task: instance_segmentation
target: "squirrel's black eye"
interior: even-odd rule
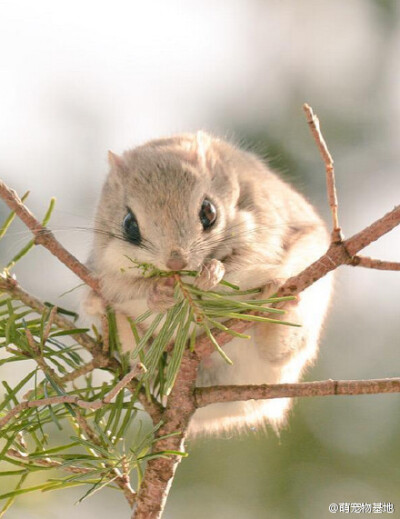
[[[129,209],[128,212],[124,218],[122,226],[124,235],[127,240],[135,245],[139,245],[141,241],[141,236],[138,223],[136,218],[132,212]]]
[[[200,219],[204,229],[205,230],[211,227],[215,223],[217,215],[217,211],[214,205],[208,199],[204,199],[201,208],[199,215]]]

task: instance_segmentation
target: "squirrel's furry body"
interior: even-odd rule
[[[133,258],[142,263],[150,263],[163,270],[169,270],[168,265],[185,265],[185,269],[198,270],[212,260],[226,270],[223,278],[238,285],[243,289],[264,287],[261,299],[272,294],[285,280],[301,271],[325,252],[330,241],[324,225],[310,204],[290,186],[269,170],[260,159],[225,142],[202,133],[157,140],[126,152],[120,157],[111,154],[111,171],[105,183],[97,210],[95,239],[89,263],[101,282],[103,296],[117,310],[120,336],[125,348],[131,348],[132,338],[130,328],[124,316],[138,316],[151,305],[168,305],[168,288],[158,290],[155,279],[145,279],[128,258]],[[316,357],[320,332],[329,301],[331,289],[331,279],[328,275],[300,294],[298,300],[287,305],[285,320],[301,324],[300,328],[281,325],[259,323],[250,330],[251,340],[235,338],[223,348],[235,364],[229,367],[216,351],[200,366],[197,385],[251,384],[297,382],[304,368]],[[193,434],[259,427],[268,422],[277,427],[284,419],[291,399],[269,400],[214,404],[197,410],[192,420],[189,432]],[[120,227],[128,210],[133,211],[140,230],[141,244],[131,244],[124,237]],[[205,231],[199,219],[199,209],[206,198],[211,200],[217,215],[214,225]],[[88,302],[89,312],[96,313]]]

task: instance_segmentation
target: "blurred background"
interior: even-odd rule
[[[21,194],[31,189],[28,205],[35,214],[44,215],[50,196],[57,196],[57,205],[51,224],[61,242],[84,262],[92,235],[77,228],[89,226],[107,167],[107,149],[119,152],[153,138],[201,128],[231,139],[260,153],[315,204],[330,225],[330,216],[326,201],[324,169],[302,113],[302,102],[309,102],[316,111],[335,162],[341,224],[347,237],[358,231],[400,203],[400,149],[397,142],[400,128],[400,4],[394,0],[303,0],[202,0],[99,1],[1,0],[0,9],[0,177]],[[392,502],[400,515],[400,403],[398,395],[298,399],[287,428],[277,437],[272,430],[223,440],[207,439],[189,444],[190,456],[181,463],[167,505],[165,519],[217,519],[254,519],[329,518],[328,504],[344,502]],[[306,375],[306,380],[399,377],[399,273],[342,267],[336,274],[336,291],[317,363]],[[77,507],[73,505],[83,489],[23,496],[6,516],[12,519],[40,519],[130,517],[120,494],[105,490]],[[36,295],[73,309],[79,308],[79,291],[59,297],[80,282],[48,253],[36,247],[14,270],[21,284]],[[400,260],[400,232],[398,228],[363,252],[382,259]],[[30,237],[18,222],[1,245],[0,262],[6,263]],[[3,367],[0,377],[13,384],[21,374]],[[4,204],[0,204],[0,221],[8,214]],[[0,481],[5,491],[9,482]]]

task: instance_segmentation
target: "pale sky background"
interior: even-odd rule
[[[151,138],[202,128],[223,136],[241,139],[249,134],[266,135],[282,145],[303,174],[298,185],[330,223],[324,188],[324,169],[307,128],[301,106],[306,101],[314,107],[335,160],[339,202],[339,215],[346,237],[359,231],[399,203],[400,57],[399,3],[387,1],[272,0],[102,1],[0,0],[0,177],[21,194],[30,188],[29,207],[38,215],[44,214],[50,196],[57,196],[57,206],[51,224],[61,242],[84,262],[90,247],[90,234],[73,230],[78,226],[88,227],[107,168],[106,159],[108,148],[118,153]],[[316,367],[307,378],[367,378],[399,375],[399,308],[400,274],[342,267],[336,279],[336,294]],[[333,452],[362,457],[391,439],[398,424],[399,400],[391,396],[358,398],[301,403],[294,408],[316,439]],[[127,514],[121,499],[111,492],[74,507],[72,498],[62,493],[49,495],[50,505],[41,494],[28,496],[8,516],[13,519],[103,518]],[[317,487],[317,468],[297,466],[299,477],[290,490],[299,500],[298,517],[324,517],[316,502],[329,504],[332,495],[344,496],[343,489],[354,488],[354,496],[379,497],[381,491],[358,475],[344,479],[333,474]],[[204,480],[192,488],[178,481],[164,519],[187,517],[183,503],[192,502],[191,519],[206,516],[200,502],[215,491],[209,519],[220,517],[255,519],[262,516],[256,505],[249,511],[244,498],[230,503]],[[36,249],[16,267],[16,275],[25,288],[46,299],[54,299],[80,282],[45,251]],[[363,252],[382,259],[400,260],[400,230],[396,230]],[[29,238],[22,225],[17,225],[0,247],[0,261],[7,261]],[[58,301],[64,306],[79,307],[78,291]],[[270,516],[279,519],[289,518],[278,505]],[[314,504],[301,500],[312,494]],[[0,374],[12,380],[18,374]],[[0,220],[7,213],[1,204]],[[227,482],[232,470],[226,469]]]

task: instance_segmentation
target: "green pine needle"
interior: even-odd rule
[[[148,370],[142,379],[148,389],[150,380],[154,381],[152,385],[157,386],[156,381],[164,381],[162,390],[159,382],[160,395],[168,395],[171,391],[179,369],[185,347],[189,344],[191,350],[195,349],[196,336],[202,333],[206,334],[218,352],[228,364],[232,362],[218,343],[212,331],[214,327],[238,338],[249,339],[250,335],[240,333],[230,329],[220,320],[235,319],[293,326],[299,326],[298,324],[265,316],[255,315],[249,312],[272,314],[284,314],[285,310],[272,307],[272,304],[295,299],[292,297],[274,297],[267,299],[248,299],[260,293],[260,289],[256,289],[241,291],[239,287],[222,280],[219,285],[230,289],[204,291],[181,279],[193,278],[197,276],[198,272],[185,270],[176,272],[162,271],[147,263],[142,264],[129,258],[135,268],[140,270],[145,277],[175,277],[177,281],[175,287],[176,304],[165,313],[151,313],[149,310],[134,320],[130,319],[131,326],[135,337],[136,345],[131,354],[131,359],[136,360],[144,351],[144,358],[140,359]],[[166,351],[172,338],[175,343],[169,355],[167,365],[160,365],[160,360]],[[147,320],[147,330],[140,339],[137,324]]]

